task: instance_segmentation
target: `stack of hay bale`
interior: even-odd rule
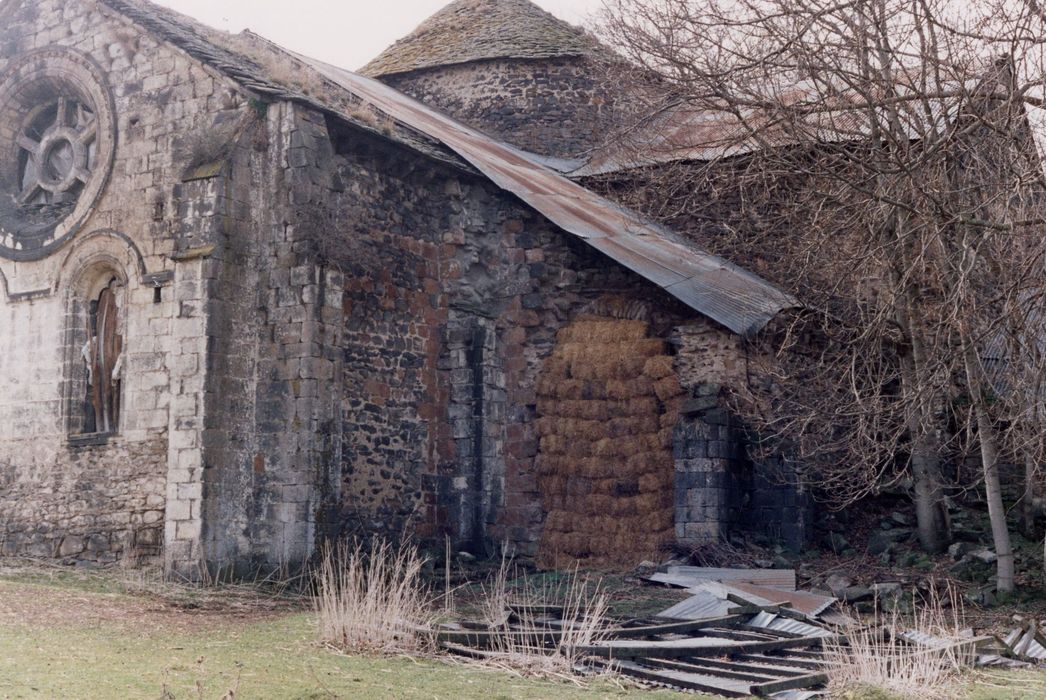
[[[556,348],[545,365],[538,386],[539,484],[547,517],[540,544],[539,565],[550,569],[577,565],[611,570],[632,568],[644,560],[656,560],[672,537],[674,524],[674,468],[672,436],[679,417],[683,396],[665,341],[648,337],[647,322],[584,316],[558,334]]]

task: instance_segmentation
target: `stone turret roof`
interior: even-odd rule
[[[609,56],[610,51],[587,33],[543,10],[529,0],[456,0],[424,22],[410,34],[392,45],[359,72],[364,75],[375,77],[483,60],[504,58],[537,59],[570,56]]]

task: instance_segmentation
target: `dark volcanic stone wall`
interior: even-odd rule
[[[565,57],[554,59],[532,60],[505,59],[475,62],[388,76],[382,79],[389,85],[498,139],[538,154],[567,158],[579,155],[602,143],[613,122],[614,96],[604,85],[601,67],[589,59],[578,57]]]
[[[482,548],[506,540],[533,554],[544,519],[537,482],[536,383],[543,364],[554,348],[557,331],[573,319],[609,299],[646,302],[653,310],[651,324],[663,335],[692,315],[664,292],[571,237],[479,177],[402,152],[384,142],[334,128],[330,172],[296,197],[326,197],[327,206],[298,229],[299,243],[311,245],[317,260],[344,277],[341,349],[341,475],[338,529],[343,536],[375,532],[395,537],[408,530],[438,542],[446,533],[462,544]]]

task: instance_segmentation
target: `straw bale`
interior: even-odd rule
[[[658,417],[652,416],[632,416],[613,418],[604,424],[607,435],[611,437],[638,436],[654,432],[660,429]]]
[[[639,480],[639,488],[642,493],[646,493],[655,492],[667,489],[673,486],[674,478],[674,470],[666,469],[662,471],[655,471],[642,475]]]
[[[563,402],[558,400],[539,396],[536,403],[537,414],[544,417],[552,417],[560,415],[564,415],[561,411],[561,407]]]
[[[597,380],[622,379],[627,379],[635,377],[640,373],[645,362],[644,358],[629,357],[620,359],[617,363],[579,364],[573,365],[571,369],[572,376],[577,378]]]
[[[632,499],[636,511],[643,514],[655,513],[658,508],[661,499],[660,494],[654,493],[650,493],[637,496]]]
[[[644,365],[643,374],[648,377],[655,380],[674,375],[675,372],[673,358],[666,355],[660,355],[647,359]]]
[[[586,478],[595,481],[601,480],[608,475],[607,459],[600,457],[594,457],[586,460],[580,473]]]
[[[642,339],[646,337],[648,332],[648,324],[642,321],[622,320],[584,320],[578,321],[560,330],[557,335],[557,343],[589,342],[600,343],[610,343]]]
[[[542,367],[542,375],[555,378],[570,378],[570,365],[558,352],[554,352],[550,358],[546,359]]]
[[[566,486],[565,495],[571,498],[579,498],[589,496],[591,492],[591,481],[583,479],[569,479]]]
[[[597,441],[607,436],[607,421],[593,420],[570,419],[569,423],[565,422],[562,427],[564,435],[570,439],[579,440],[586,440],[592,442]]]
[[[654,383],[654,391],[658,397],[662,402],[666,402],[683,394],[683,389],[677,377],[673,375],[660,379]]]
[[[640,476],[648,473],[669,471],[668,469],[674,468],[672,459],[664,450],[653,452],[640,452],[628,458],[628,467],[633,475]]]
[[[648,377],[640,376],[629,379],[615,379],[607,380],[606,384],[605,394],[606,398],[617,400],[627,400],[640,397],[645,397],[651,395],[655,388],[653,382]]]
[[[642,451],[644,446],[641,441],[637,441],[633,436],[621,438],[605,438],[592,444],[591,451],[594,456],[604,457],[627,458]]]
[[[593,494],[588,496],[584,505],[587,514],[595,516],[599,516],[607,513],[614,504],[614,500],[611,496],[604,494]]]
[[[617,363],[626,359],[639,358],[647,359],[664,354],[665,342],[659,339],[640,339],[621,342],[605,343],[587,341],[565,343],[557,346],[554,356],[567,362],[572,368],[578,365],[590,365],[594,363],[605,364]]]
[[[655,416],[659,414],[660,408],[658,401],[652,397],[645,398],[637,398],[627,401],[614,402],[615,416],[627,416],[632,417]]]
[[[614,514],[618,520],[617,526],[620,527],[621,524],[620,519],[633,517],[639,513],[635,498],[625,497],[616,497],[610,505],[610,511]]]
[[[539,443],[541,453],[546,455],[553,454],[557,455],[566,453],[567,443],[567,439],[562,436],[552,434],[546,435],[540,438]]]
[[[574,460],[583,459],[592,456],[592,444],[586,441],[573,441],[565,443],[565,455]]]

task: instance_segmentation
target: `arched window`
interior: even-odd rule
[[[71,436],[105,437],[117,434],[120,428],[123,377],[126,280],[106,258],[86,266],[71,290],[69,323],[68,327],[69,349],[68,387],[65,393],[68,409],[68,429]]]
[[[83,434],[116,434],[119,425],[123,347],[118,291],[122,286],[118,279],[112,278],[89,303],[86,316],[86,340],[81,353],[86,372],[85,395],[83,403]]]

